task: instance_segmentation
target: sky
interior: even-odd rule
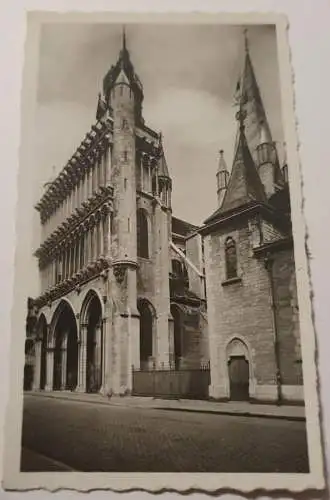
[[[223,149],[229,171],[233,160],[235,138],[237,126],[233,101],[236,84],[243,67],[244,57],[243,26],[209,25],[170,25],[126,24],[127,45],[133,63],[144,89],[143,115],[148,126],[162,132],[166,158],[173,183],[172,200],[173,215],[195,224],[201,224],[217,207],[216,178],[219,150]],[[44,24],[41,32],[34,149],[38,172],[39,186],[38,195],[42,195],[43,183],[48,181],[63,168],[95,120],[98,93],[101,89],[103,77],[118,57],[122,39],[122,26],[118,24],[57,24]],[[280,93],[275,28],[271,26],[249,26],[248,37],[251,57],[274,140],[282,145],[284,140],[281,119]]]

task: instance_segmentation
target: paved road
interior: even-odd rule
[[[197,472],[308,472],[307,446],[304,423],[283,420],[167,411],[156,409],[142,409],[59,400],[29,396],[25,396],[24,404],[22,470],[61,470],[69,470],[109,472],[117,471],[128,472]]]

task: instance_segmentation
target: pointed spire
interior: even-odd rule
[[[249,43],[247,35],[247,29],[244,30],[245,62],[241,80],[240,89],[241,98],[238,103],[247,113],[245,125],[245,131],[246,139],[253,157],[257,161],[256,149],[260,142],[261,130],[261,124],[263,124],[264,132],[269,142],[272,142],[271,134],[257,81],[251,59]]]
[[[167,164],[164,151],[163,144],[162,134],[160,131],[159,136],[158,157],[158,175],[159,177],[163,177],[170,178]]]
[[[218,169],[216,176],[217,180],[217,191],[218,203],[218,207],[221,207],[225,194],[228,184],[229,173],[228,171],[226,162],[224,158],[224,151],[220,150],[219,154],[220,154],[219,158]]]

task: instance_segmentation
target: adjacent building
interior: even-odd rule
[[[221,151],[217,175],[218,208],[206,221],[200,232],[204,240],[206,275],[206,286],[211,372],[210,396],[216,399],[244,399],[268,401],[288,400],[303,401],[302,368],[295,267],[290,212],[290,201],[286,163],[281,169],[256,80],[248,48],[246,47],[245,65],[240,85],[237,116],[238,130],[234,159],[230,177]]]

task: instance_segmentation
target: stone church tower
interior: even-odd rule
[[[248,49],[246,44],[245,66],[238,90],[238,132],[233,164],[229,180],[221,184],[221,197],[218,184],[218,208],[206,221],[200,232],[204,239],[206,276],[211,373],[210,396],[216,399],[239,399],[264,401],[303,400],[300,341],[295,270],[288,185],[279,164],[276,148],[273,142]]]
[[[42,241],[36,253],[39,263],[41,290],[34,302],[39,312],[36,329],[34,389],[98,392],[105,394],[127,394],[146,390],[133,384],[134,372],[167,369],[187,363],[199,366],[201,359],[208,358],[205,336],[200,336],[200,330],[205,331],[205,319],[201,320],[200,309],[205,307],[201,253],[194,251],[200,248],[200,236],[196,234],[187,242],[196,227],[172,216],[171,199],[172,184],[165,156],[162,136],[146,125],[142,114],[143,88],[132,64],[124,33],[118,59],[104,77],[102,94],[98,97],[96,121],[62,171],[48,187],[36,207],[40,214]],[[187,247],[193,250],[191,260],[186,255]]]

